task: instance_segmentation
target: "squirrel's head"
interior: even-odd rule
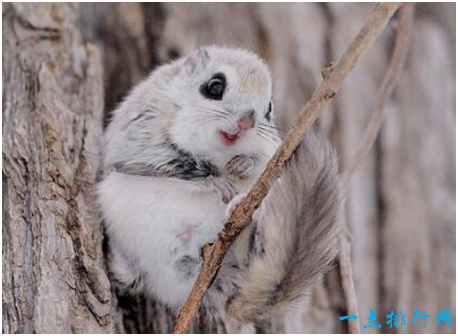
[[[273,117],[272,94],[272,84],[269,70],[265,64],[258,56],[245,50],[217,47],[206,47],[198,50],[178,61],[181,65],[177,74],[171,82],[168,94],[177,106],[178,110],[174,117],[169,131],[172,139],[178,146],[196,155],[211,156],[218,155],[217,161],[223,161],[239,154],[250,154],[261,148],[266,141],[273,140],[277,134],[272,122]]]

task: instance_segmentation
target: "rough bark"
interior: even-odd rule
[[[3,4],[3,172],[2,176],[3,212],[3,279],[3,333],[26,333],[115,332],[116,328],[110,284],[106,275],[102,250],[102,232],[96,211],[92,188],[97,175],[99,142],[102,130],[103,98],[102,66],[99,54],[94,46],[82,43],[74,25],[78,10],[74,5],[51,4]]]
[[[321,69],[340,55],[356,33],[373,5],[367,4],[244,4],[135,4],[86,4],[79,6],[79,26],[87,40],[96,42],[101,52],[106,93],[103,98],[100,61],[94,48],[81,43],[74,24],[76,7],[69,5],[3,5],[3,326],[4,332],[59,332],[82,331],[101,332],[114,331],[117,325],[112,313],[113,305],[102,257],[102,237],[100,224],[94,213],[92,190],[98,162],[98,141],[102,127],[103,99],[106,103],[104,118],[126,92],[155,66],[203,44],[222,44],[240,46],[256,51],[267,60],[274,74],[275,100],[280,127],[286,130],[291,120],[317,84]],[[453,318],[451,327],[436,324],[436,313],[444,308],[456,312],[455,291],[455,127],[455,4],[434,4],[417,5],[407,67],[393,96],[376,148],[352,178],[347,205],[347,223],[352,235],[353,256],[360,325],[366,324],[370,309],[377,311],[377,321],[389,332],[456,332],[456,322]],[[357,150],[391,52],[391,30],[387,31],[351,75],[319,122],[319,126],[333,141],[344,166]],[[330,272],[301,309],[256,326],[247,326],[243,331],[319,333],[345,332],[345,324],[336,318],[345,314],[338,272]],[[126,331],[168,332],[173,322],[171,315],[159,305],[144,298],[121,297],[120,304]],[[405,312],[407,327],[386,329],[385,316],[392,310]],[[230,326],[212,326],[202,319],[195,323],[193,331],[233,331]],[[427,329],[409,323],[416,309],[428,311]],[[375,333],[379,329],[361,327],[364,332]]]

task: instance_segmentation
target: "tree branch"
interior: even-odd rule
[[[365,130],[361,144],[359,149],[351,162],[341,174],[341,182],[344,190],[347,190],[348,184],[351,177],[361,163],[367,156],[374,144],[382,123],[385,109],[384,108],[394,89],[397,83],[404,66],[408,49],[410,32],[413,19],[413,10],[414,4],[410,3],[404,3],[401,7],[398,20],[396,23],[396,31],[393,52],[386,72],[379,90],[378,96],[369,121]],[[347,310],[347,315],[358,315],[356,295],[354,287],[352,266],[351,261],[351,250],[348,231],[344,218],[344,230],[340,237],[340,245],[339,262],[340,274]],[[358,320],[348,319],[348,326],[350,334],[359,333],[359,325]]]
[[[303,108],[293,127],[286,136],[284,141],[267,165],[265,170],[250,191],[242,203],[237,206],[213,245],[205,248],[204,261],[200,274],[188,298],[180,312],[172,333],[184,333],[193,319],[208,288],[215,277],[228,250],[238,235],[251,221],[253,213],[257,209],[268,192],[271,184],[278,175],[282,167],[290,158],[308,129],[321,114],[323,109],[335,95],[347,75],[356,65],[359,60],[368,50],[380,34],[391,17],[399,6],[399,3],[377,3],[368,20],[345,52],[336,64],[327,69],[323,81],[315,91],[311,98]]]
[[[374,144],[383,120],[384,114],[384,108],[392,93],[399,79],[401,73],[404,66],[408,48],[408,41],[413,15],[413,3],[404,3],[399,12],[399,20],[395,22],[396,30],[393,52],[389,64],[378,93],[377,99],[364,133],[360,148],[355,155],[352,161],[345,169],[342,173],[342,179],[345,185],[370,151]]]

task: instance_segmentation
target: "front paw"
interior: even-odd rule
[[[248,193],[243,193],[239,194],[233,198],[226,208],[225,213],[225,220],[227,221],[230,217],[234,211],[237,205],[239,205],[245,198],[247,194]]]
[[[226,166],[226,170],[229,175],[240,178],[244,178],[248,176],[251,172],[255,166],[255,159],[254,157],[241,154],[236,156],[229,161]]]
[[[227,204],[237,194],[237,190],[234,182],[232,178],[228,177],[210,177],[206,182],[208,186],[212,189],[216,191],[221,198],[223,202]]]

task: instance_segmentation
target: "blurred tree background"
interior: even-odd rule
[[[100,137],[111,111],[127,92],[156,66],[187,53],[201,45],[213,44],[243,47],[260,54],[270,66],[273,74],[277,123],[285,131],[321,78],[321,69],[339,56],[355,35],[372,8],[372,4],[326,3],[309,4],[237,3],[202,3],[7,4],[2,5],[3,116],[3,227],[3,333],[34,332],[168,332],[174,318],[161,306],[142,297],[117,297],[110,287],[103,256],[103,235],[94,200],[93,187],[97,177]],[[454,333],[456,305],[455,136],[455,58],[456,42],[455,3],[422,3],[416,5],[415,18],[405,70],[387,108],[387,114],[374,150],[352,178],[347,201],[347,223],[351,232],[354,275],[359,308],[358,319],[360,325],[366,324],[370,309],[377,311],[377,321],[383,328],[362,329],[370,333]],[[320,129],[331,138],[344,168],[358,148],[392,50],[392,29],[391,25],[346,81],[319,122]],[[346,332],[346,324],[336,317],[346,315],[338,272],[335,267],[300,309],[255,326],[243,327],[244,332],[321,333]],[[231,325],[210,325],[201,318],[193,327],[194,332],[235,332]],[[407,326],[390,329],[385,322],[390,311],[406,313]],[[436,312],[449,309],[452,314],[452,327],[436,323]],[[410,323],[416,310],[428,312],[426,329]]]

